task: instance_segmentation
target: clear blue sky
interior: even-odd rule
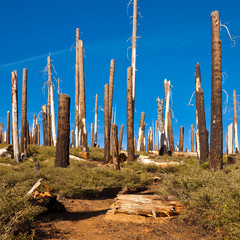
[[[131,45],[131,41],[126,41],[131,37],[132,31],[131,19],[132,11],[132,4],[127,11],[128,0],[80,0],[76,1],[72,0],[64,1],[58,0],[26,0],[18,1],[1,1],[0,18],[0,29],[1,33],[0,44],[0,79],[1,83],[0,106],[0,120],[6,128],[6,119],[7,111],[11,109],[11,71],[18,70],[19,111],[21,115],[21,98],[22,68],[28,68],[28,119],[31,127],[34,112],[36,116],[41,110],[41,106],[47,103],[47,92],[43,93],[42,88],[47,79],[43,78],[42,72],[47,62],[47,56],[50,52],[57,74],[55,77],[61,78],[61,91],[70,95],[71,99],[71,129],[74,129],[74,121],[75,51],[70,49],[75,41],[75,35],[76,27],[80,28],[81,38],[84,42],[87,120],[87,125],[90,139],[90,125],[94,120],[95,93],[99,93],[99,105],[103,108],[104,90],[104,84],[108,83],[109,78],[110,60],[115,58],[115,83],[113,105],[117,105],[116,122],[119,126],[124,123],[124,147],[126,147],[126,78],[127,68],[131,63],[127,57],[127,50]],[[146,114],[146,131],[157,118],[157,110],[156,97],[164,98],[163,84],[164,78],[171,80],[173,101],[172,106],[174,114],[178,121],[173,121],[173,129],[175,144],[179,139],[180,125],[185,127],[185,147],[189,147],[189,135],[190,125],[195,123],[195,105],[186,107],[195,88],[194,72],[196,63],[200,63],[205,101],[207,128],[210,129],[211,75],[211,32],[210,13],[215,10],[219,10],[221,22],[227,25],[232,35],[240,36],[240,1],[222,0],[211,1],[203,0],[198,1],[188,0],[139,0],[139,7],[138,28],[137,55],[136,92],[135,136],[137,137],[140,115],[143,110]],[[229,107],[227,112],[223,117],[225,134],[228,126],[233,120],[232,105],[232,92],[235,88],[239,95],[240,65],[240,40],[236,41],[236,46],[231,48],[231,42],[226,31],[223,27],[221,31],[223,64],[223,71],[227,76],[223,86],[229,95]],[[99,110],[99,143],[103,148],[103,112]],[[54,92],[56,113],[57,111],[57,83]],[[131,56],[131,49],[128,50],[129,56]],[[223,94],[223,102],[227,98]]]

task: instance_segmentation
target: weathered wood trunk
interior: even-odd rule
[[[27,144],[30,145],[30,136],[29,127],[29,123],[27,119]]]
[[[79,42],[79,64],[79,74],[80,92],[80,124],[82,139],[82,143],[83,151],[87,151],[87,137],[86,120],[86,114],[85,89],[85,83],[84,64],[84,58],[83,47],[83,43],[80,39]]]
[[[109,85],[107,84],[105,84],[104,93],[104,162],[105,164],[109,162],[110,160],[110,135],[109,118]]]
[[[48,73],[48,81],[50,93],[50,99],[51,105],[50,103],[51,109],[51,118],[52,134],[53,146],[56,146],[56,134],[55,117],[55,112],[54,103],[53,88],[52,75],[51,64],[51,60],[49,55],[47,59]]]
[[[179,151],[182,152],[183,152],[183,148],[184,136],[184,127],[181,126],[180,131],[180,142]]]
[[[114,81],[115,65],[115,60],[112,59],[111,61],[110,68],[109,85],[109,124],[110,130],[109,128],[110,134],[111,135],[112,119],[112,107],[113,95]],[[111,138],[110,140],[110,149],[111,147]]]
[[[58,114],[58,130],[57,143],[56,150],[55,167],[66,167],[70,164],[69,161],[69,144],[70,124],[70,98],[68,95],[64,94],[59,94],[59,98],[58,107],[59,105]]]
[[[135,157],[134,138],[134,102],[132,94],[133,90],[132,81],[133,68],[131,67],[129,67],[127,71],[127,147],[128,157],[128,161],[134,161]]]
[[[27,69],[24,68],[23,70],[23,74],[22,91],[22,122],[21,139],[21,152],[24,153],[25,156],[27,156]]]
[[[6,143],[9,144],[10,144],[10,113],[8,110],[7,115],[7,136]]]
[[[222,114],[222,56],[221,49],[220,30],[220,26],[219,13],[220,12],[216,11],[211,13],[211,18],[212,52],[212,82],[211,105],[211,125],[210,148],[210,169],[213,169],[213,172],[223,168],[223,137]]]
[[[74,148],[74,132],[75,131],[71,130],[71,148]]]
[[[144,149],[141,149],[145,146],[143,146],[144,136],[144,125],[145,113],[143,112],[141,112],[141,115],[139,129],[138,139],[137,146],[137,151],[141,151]]]
[[[121,128],[119,134],[119,139],[118,150],[121,151],[122,149],[122,145],[123,133],[124,127],[122,123]]]
[[[79,145],[79,28],[77,28],[76,31],[76,57],[75,74],[75,147],[78,147]]]
[[[14,158],[15,162],[19,163],[20,161],[19,143],[18,130],[18,100],[17,81],[17,71],[13,71],[12,74],[12,117],[13,121],[12,128],[13,146]]]
[[[114,168],[117,170],[120,170],[119,153],[118,152],[118,126],[115,124],[113,124],[112,127],[112,156]]]
[[[235,151],[237,153],[239,153],[238,136],[237,121],[237,103],[236,94],[236,90],[233,90],[233,104],[234,120],[234,135]]]
[[[148,151],[152,151],[153,149],[153,132],[152,127],[150,127],[148,135]]]
[[[194,135],[193,124],[191,124],[191,152],[194,152]]]
[[[158,132],[157,121],[156,119],[155,128],[155,145],[154,150],[157,151],[158,149],[158,141],[157,143],[158,136]]]
[[[145,126],[146,124],[144,120],[143,126],[142,130],[143,128],[141,142],[140,147],[140,151],[146,151],[146,145],[145,130]]]
[[[47,107],[48,106],[44,105],[42,107],[42,112],[43,128],[43,134],[44,146],[47,146],[48,141],[47,136],[48,138],[47,133]]]
[[[31,144],[35,144],[36,129],[35,125],[36,127],[36,116],[34,113],[33,120],[32,133],[32,139],[33,143]]]
[[[157,195],[147,195],[127,194],[119,194],[115,199],[115,200],[112,206],[111,205],[111,209],[115,214],[118,213],[122,213],[139,215],[148,216],[152,216],[156,218],[159,217],[168,217],[172,216],[177,215],[184,209],[183,205],[179,202],[175,201],[163,200]]]
[[[197,63],[195,73],[195,79],[196,99],[196,117],[198,140],[198,157],[200,160],[200,165],[208,160],[209,151],[208,138],[208,132],[206,128],[205,114],[204,99],[203,91],[201,88],[201,75],[199,63]]]
[[[225,154],[228,154],[228,133],[226,133],[225,138]]]
[[[50,108],[51,110],[50,105],[51,105],[50,98],[51,98],[50,94],[50,90],[49,88],[48,99],[47,114],[47,145],[50,146],[51,146],[51,141],[52,137],[51,130],[51,113]]]
[[[40,126],[37,120],[36,125],[36,144],[39,145],[40,145]]]
[[[233,124],[231,123],[228,127],[228,154],[233,154]]]
[[[93,147],[93,123],[91,123],[91,147]]]
[[[97,133],[98,119],[98,94],[96,94],[95,105],[95,115],[94,130],[94,147],[98,146],[97,145]]]

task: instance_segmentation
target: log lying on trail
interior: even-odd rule
[[[115,214],[117,213],[121,213],[139,215],[148,216],[152,216],[156,218],[163,217],[169,217],[177,215],[181,212],[182,212],[184,208],[182,204],[178,201],[174,201],[162,200],[160,196],[156,195],[151,195],[123,194],[119,194],[115,199],[110,209],[111,209],[109,213],[112,212]]]

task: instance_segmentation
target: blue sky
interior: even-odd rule
[[[126,147],[126,77],[127,69],[131,63],[127,57],[127,50],[131,57],[131,41],[132,27],[131,23],[132,5],[127,9],[128,0],[94,0],[90,1],[80,0],[59,1],[55,0],[26,0],[18,1],[1,1],[0,16],[0,29],[1,33],[0,44],[0,79],[1,83],[0,106],[0,121],[6,126],[7,110],[11,111],[11,71],[18,70],[19,111],[21,115],[21,98],[22,68],[28,68],[28,119],[31,127],[34,112],[37,116],[41,110],[41,106],[47,103],[47,92],[42,89],[47,80],[41,72],[47,64],[47,56],[50,52],[57,74],[55,77],[61,79],[61,91],[71,96],[71,130],[74,126],[74,120],[75,52],[71,47],[75,41],[75,35],[76,27],[80,28],[80,36],[84,43],[85,55],[85,68],[87,123],[88,131],[90,136],[90,126],[94,119],[95,94],[99,94],[99,105],[103,108],[104,86],[109,80],[110,60],[115,58],[115,83],[113,105],[117,107],[116,122],[119,126],[124,123],[124,147]],[[196,63],[200,63],[202,78],[202,88],[204,92],[206,113],[207,128],[210,129],[211,77],[211,30],[210,13],[215,10],[219,11],[222,24],[226,24],[233,36],[240,36],[240,2],[228,0],[207,1],[173,0],[139,0],[137,55],[136,92],[135,136],[137,137],[140,115],[143,110],[146,114],[146,131],[157,118],[157,110],[156,97],[164,98],[163,83],[164,79],[171,80],[172,88],[172,109],[177,122],[173,119],[173,131],[175,143],[179,140],[180,126],[185,126],[185,138],[184,145],[189,148],[189,132],[191,124],[195,124],[195,106],[187,106],[195,87],[194,71]],[[223,117],[225,134],[229,124],[233,121],[232,104],[232,91],[235,89],[239,95],[240,66],[240,41],[233,47],[226,30],[222,27],[221,31],[222,47],[222,68],[227,77],[224,82],[223,87],[229,95],[229,104],[227,112]],[[103,148],[103,112],[99,110],[99,143]],[[57,113],[57,83],[54,94],[55,100],[55,108]],[[223,93],[223,102],[227,98]]]

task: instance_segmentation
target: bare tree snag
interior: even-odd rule
[[[38,119],[36,119],[36,126],[35,139],[35,143],[36,145],[40,145],[40,127],[38,121]]]
[[[158,132],[157,121],[156,119],[155,128],[155,145],[154,150],[157,151],[158,149],[158,141],[157,143],[158,136]]]
[[[137,147],[137,151],[141,151],[141,146],[143,145],[144,137],[144,124],[145,114],[143,111],[141,114],[140,122],[139,131],[138,138]]]
[[[180,142],[179,151],[182,152],[183,152],[183,148],[184,136],[184,127],[181,126],[180,131]]]
[[[238,153],[239,153],[238,137],[237,122],[237,103],[236,94],[236,90],[233,90],[233,104],[234,120],[234,136],[235,148],[235,152]]]
[[[7,136],[6,143],[9,144],[10,144],[10,113],[8,110],[7,115]]]
[[[132,40],[132,57],[131,61],[132,73],[132,94],[133,106],[135,106],[135,82],[136,64],[136,50],[137,32],[137,6],[138,0],[134,0],[133,5],[134,3],[133,10],[133,23]]]
[[[84,64],[84,58],[83,47],[83,43],[80,39],[79,41],[79,74],[80,92],[80,125],[82,137],[82,143],[83,151],[87,151],[87,138],[86,121],[86,111],[85,92],[85,83]]]
[[[93,123],[91,123],[91,147],[93,147]]]
[[[105,164],[109,162],[110,160],[110,139],[109,116],[109,85],[107,84],[105,84],[104,93],[104,162]]]
[[[191,152],[194,152],[194,136],[193,123],[191,126]]]
[[[228,127],[228,154],[233,154],[233,124],[231,123]]]
[[[50,93],[50,99],[51,105],[50,103],[51,109],[51,118],[52,132],[53,146],[56,146],[56,134],[55,117],[55,112],[54,103],[53,88],[52,75],[51,64],[51,60],[49,55],[47,59],[48,75],[48,82]]]
[[[120,170],[119,153],[118,152],[118,126],[115,124],[113,124],[112,127],[112,155],[114,168],[117,170]]]
[[[134,102],[132,94],[133,90],[132,81],[133,68],[131,67],[130,66],[127,70],[127,147],[128,157],[128,161],[134,161],[135,157],[134,136]]]
[[[114,81],[115,65],[115,60],[112,59],[111,61],[110,68],[109,85],[109,120],[110,134],[111,134],[112,118],[112,107],[113,95]],[[111,144],[110,142],[110,146],[111,148]]]
[[[35,125],[36,127],[36,116],[34,113],[33,120],[32,133],[32,138],[33,144],[35,144],[35,140],[36,132],[35,134],[36,129]]]
[[[228,154],[228,132],[225,136],[225,154]]]
[[[49,145],[46,143],[48,143],[47,136],[47,107],[48,106],[44,105],[42,107],[42,112],[43,128],[43,134],[44,146],[45,146]]]
[[[97,133],[98,119],[98,94],[96,94],[95,105],[95,115],[94,130],[94,147],[98,146],[97,145]]]
[[[71,148],[74,148],[74,132],[75,131],[71,130]]]
[[[197,128],[198,146],[198,150],[197,154],[201,164],[207,161],[208,159],[209,152],[208,137],[208,132],[206,128],[205,112],[203,91],[201,88],[201,76],[200,67],[199,63],[197,63],[195,73],[195,80],[196,100],[196,122]]]
[[[58,107],[59,105],[58,114],[58,130],[57,143],[56,150],[55,167],[66,167],[70,164],[69,159],[69,144],[70,124],[70,98],[68,95],[64,94],[59,94],[59,100]]]
[[[211,125],[210,148],[210,169],[216,171],[223,168],[223,137],[222,114],[222,58],[221,49],[220,30],[220,26],[219,13],[220,12],[216,11],[211,13],[211,18],[212,52],[212,82],[211,105]]]
[[[17,71],[13,71],[12,74],[12,117],[13,121],[12,128],[13,146],[14,158],[15,162],[19,163],[20,161],[19,143],[18,132],[18,100],[17,81]]]
[[[27,119],[27,144],[30,145],[30,136],[29,127],[29,123]]]
[[[80,116],[79,107],[79,28],[77,28],[76,31],[76,57],[75,74],[75,147],[78,147],[79,145],[79,114]]]
[[[152,151],[153,149],[153,132],[152,127],[149,128],[148,139],[148,151]]]
[[[22,91],[22,122],[21,137],[22,135],[21,142],[21,152],[24,153],[25,156],[27,156],[27,69],[24,68],[23,70],[23,74]]]
[[[118,148],[120,152],[122,149],[122,145],[123,133],[124,127],[122,123],[121,128],[119,134],[119,141],[118,144],[119,142]]]

